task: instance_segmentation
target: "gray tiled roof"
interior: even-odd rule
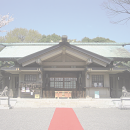
[[[130,58],[130,52],[127,51],[124,47],[120,46],[77,46],[79,47],[92,52],[105,57],[119,57]]]
[[[48,52],[50,52],[60,47],[65,45],[66,46],[67,46],[72,49],[76,51],[84,53],[86,55],[88,55],[94,58],[99,59],[99,60],[104,62],[110,64],[111,60],[107,58],[96,54],[91,52],[75,46],[73,45],[71,45],[67,42],[60,42],[60,43],[51,47],[37,52],[27,56],[19,59],[18,62],[19,64],[20,62],[20,64],[32,59],[37,58],[39,56],[46,54]]]
[[[59,43],[4,43],[2,44],[6,46],[3,50],[1,50],[0,54],[0,58],[21,58],[34,53],[45,49],[57,44]],[[108,57],[113,58],[113,57],[122,58],[130,58],[130,54],[122,45],[124,44],[120,43],[79,43],[81,44],[77,43],[69,43],[83,49],[94,53],[100,55],[104,57]]]
[[[53,42],[49,43],[0,43],[6,46],[13,46],[11,45],[16,46],[20,46],[18,45],[23,46],[33,46],[31,45],[36,46],[39,45],[37,46],[48,45],[55,45],[60,43],[56,42],[58,43]],[[107,46],[111,45],[109,46],[115,46],[116,45],[117,46],[128,45],[128,43],[85,43],[81,42],[83,43],[79,42],[80,43],[76,42],[78,43],[71,42],[70,44],[75,45],[99,45],[97,46],[102,45]]]
[[[11,57],[12,58],[13,57],[17,58],[22,57],[24,57],[33,53],[37,52],[41,50],[43,50],[50,47],[51,46],[6,46],[0,53],[0,57],[6,58],[6,57],[10,58]]]

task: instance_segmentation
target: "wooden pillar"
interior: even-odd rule
[[[86,85],[85,84],[85,79],[86,81],[85,77],[86,79],[85,72],[86,71],[82,71],[82,87],[83,89]]]
[[[89,96],[89,88],[90,87],[86,88],[86,98],[90,97]]]
[[[46,85],[45,87],[46,83],[45,85],[46,81],[45,72],[46,71],[42,70],[42,92],[44,88],[44,90],[43,94],[45,95],[43,95],[45,99],[46,97]]]
[[[20,93],[21,84],[19,84],[18,89],[18,98],[19,98],[22,96],[20,95],[21,91]]]
[[[40,98],[44,97],[43,96],[43,88],[42,90],[43,84],[43,77],[42,79],[43,75],[43,70],[41,66],[40,69],[40,75],[42,76],[39,77],[41,85],[40,83]]]
[[[20,90],[22,86],[21,85],[22,79],[22,75],[19,71],[19,80],[18,93],[18,98],[20,98],[21,97],[20,93],[21,95],[21,91]]]
[[[9,86],[9,91],[10,97],[13,97],[13,75],[10,75]]]

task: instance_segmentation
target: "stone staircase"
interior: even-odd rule
[[[80,108],[115,108],[119,106],[119,100],[121,99],[116,99],[114,102],[113,99],[94,99],[90,98],[82,99],[29,99],[17,98],[17,102],[14,106],[14,108],[36,108],[53,107],[62,107],[77,108],[75,107]]]

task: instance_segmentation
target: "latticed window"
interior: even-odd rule
[[[92,87],[104,87],[104,75],[92,75]]]
[[[54,78],[50,78],[50,87],[54,87],[55,86],[54,83],[55,85]]]
[[[64,78],[64,88],[76,88],[76,84],[77,78]]]
[[[63,88],[63,78],[55,78],[55,88]]]
[[[61,88],[76,88],[76,84],[77,78],[57,78],[51,77],[50,80],[50,87]]]
[[[37,76],[36,78],[36,74],[25,74],[24,79],[24,81],[29,82],[36,82]]]

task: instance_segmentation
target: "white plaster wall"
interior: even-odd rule
[[[88,96],[94,98],[95,98],[95,91],[99,91],[99,94],[100,98],[110,98],[110,88],[109,77],[109,73],[103,73],[99,72],[101,73],[89,73],[90,77],[89,75],[89,79],[88,80],[86,76],[86,94],[87,98]],[[102,87],[92,87],[92,75],[104,75],[104,87],[100,88]]]

